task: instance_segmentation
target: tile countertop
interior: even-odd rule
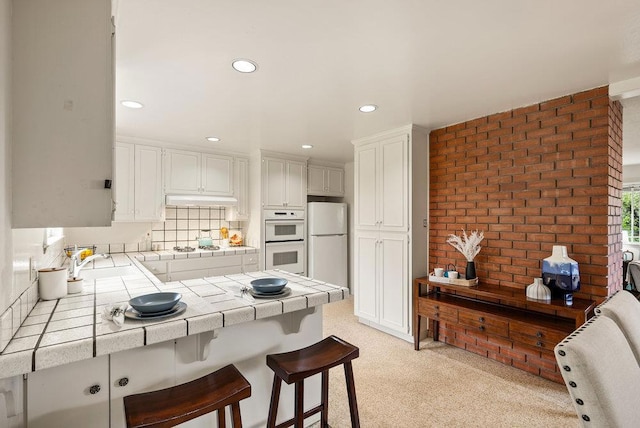
[[[247,254],[259,253],[259,249],[252,247],[239,246],[235,247],[222,248],[218,250],[205,250],[197,249],[192,252],[179,252],[172,250],[166,250],[152,251],[133,253],[127,253],[131,256],[133,256],[138,260],[142,261],[163,260],[184,259],[191,258],[212,257]]]
[[[93,269],[133,265],[139,269],[134,274],[85,281],[82,293],[68,295],[58,300],[39,301],[27,317],[0,356],[0,379],[77,361],[213,330],[236,324],[274,316],[345,299],[349,294],[349,289],[282,271],[264,271],[163,283],[145,268],[138,260],[152,260],[156,257],[172,258],[170,251],[113,254],[110,259],[97,259]],[[127,302],[131,297],[160,291],[180,291],[187,306],[186,311],[174,317],[154,321],[126,319],[121,327],[102,318],[104,306]],[[234,295],[241,286],[248,285],[254,278],[276,276],[286,278],[292,291],[288,296],[278,299],[256,299],[252,302]],[[181,259],[183,255],[207,257],[204,252],[194,253],[174,253]],[[212,252],[228,251],[237,249],[227,249]]]

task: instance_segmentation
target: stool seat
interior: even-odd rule
[[[234,365],[229,365],[216,371],[190,382],[155,391],[131,395],[124,397],[124,403],[127,427],[171,427],[195,418],[213,411],[218,411],[218,427],[225,428],[224,409],[228,404],[232,406],[233,426],[237,428],[242,427],[239,408],[239,401],[251,396],[251,386]]]
[[[305,348],[284,353],[267,355],[267,365],[283,380],[288,384],[290,384],[322,372],[338,365],[340,365],[359,357],[359,348],[346,342],[339,338],[332,335],[320,341]]]
[[[331,335],[321,341],[304,348],[288,352],[268,355],[266,359],[267,364],[274,372],[274,380],[267,428],[283,428],[293,425],[297,428],[302,428],[304,419],[316,413],[321,412],[321,428],[328,427],[328,370],[339,365],[344,365],[350,409],[352,427],[359,427],[359,421],[353,376],[352,360],[359,357],[359,348],[335,336]],[[282,380],[288,384],[295,383],[295,417],[278,425],[275,424]],[[321,405],[305,412],[303,408],[304,379],[322,372],[322,380]]]

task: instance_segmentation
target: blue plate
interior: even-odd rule
[[[141,314],[136,311],[132,308],[129,308],[125,311],[124,316],[129,319],[142,320],[155,320],[167,318],[183,313],[187,308],[187,304],[183,302],[178,302],[174,307],[167,311],[156,314]]]
[[[277,293],[281,291],[287,284],[289,281],[283,278],[272,277],[270,278],[262,278],[254,280],[250,283],[255,291],[259,293]]]
[[[176,305],[182,297],[180,293],[174,292],[160,292],[158,293],[154,293],[143,295],[130,299],[129,304],[131,306],[140,314],[155,314],[167,311],[176,306]]]

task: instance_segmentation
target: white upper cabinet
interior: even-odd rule
[[[408,208],[409,191],[408,141],[407,135],[398,135],[377,142],[356,146],[355,151],[355,193],[357,200],[355,207],[355,228],[373,230],[406,232],[408,228],[409,215]]]
[[[234,195],[238,202],[236,206],[231,206],[226,208],[226,221],[244,221],[249,220],[249,160],[245,158],[235,158],[234,173]]]
[[[162,178],[162,150],[157,147],[124,143],[116,143],[115,150],[115,175],[114,184],[115,206],[114,221],[161,221],[163,209]]]
[[[268,157],[263,157],[262,161],[263,163],[262,173],[263,181],[263,208],[285,208],[304,209],[306,202],[307,187],[306,182],[306,162]]]
[[[202,189],[202,193],[216,195],[225,195],[234,196],[233,177],[233,157],[207,154],[201,154],[201,162],[202,172],[201,177]]]
[[[113,32],[111,18],[111,0],[22,0],[13,2],[12,18],[13,22],[12,45],[13,59],[12,78],[12,140],[12,198],[13,215],[12,228],[45,227],[110,226],[112,214],[112,194],[104,180],[112,179],[113,169],[114,121]]]
[[[340,197],[344,196],[344,169],[335,167],[315,165],[307,165],[307,195],[328,196],[335,196]]]
[[[199,194],[221,196],[234,196],[233,177],[233,157],[213,154],[167,149],[165,160],[165,194]]]

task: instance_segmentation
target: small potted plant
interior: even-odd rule
[[[480,243],[484,238],[484,232],[472,231],[468,236],[464,229],[462,231],[462,237],[458,236],[454,234],[450,234],[446,242],[448,243],[456,249],[466,258],[467,262],[465,277],[467,279],[472,279],[476,278],[474,258],[479,252],[481,248]]]

